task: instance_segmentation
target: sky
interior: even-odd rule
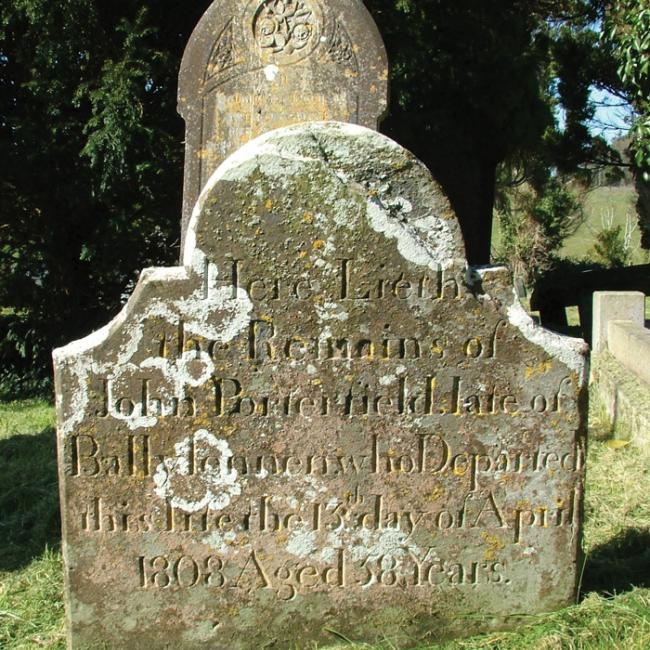
[[[630,106],[619,98],[604,90],[598,89],[594,87],[591,93],[591,99],[596,106],[596,111],[595,118],[591,125],[592,132],[598,135],[602,135],[610,143],[617,138],[626,135],[629,128],[631,116],[631,110]]]
[[[609,143],[628,134],[632,117],[632,110],[629,104],[607,91],[593,86],[591,90],[591,100],[596,107],[594,118],[589,125],[592,134],[601,136]],[[556,108],[559,128],[564,129],[566,123],[564,110],[559,104]]]

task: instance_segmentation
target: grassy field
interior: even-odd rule
[[[648,253],[640,248],[640,235],[637,222],[635,205],[636,201],[636,192],[632,186],[622,186],[620,187],[602,187],[591,190],[587,193],[584,203],[585,220],[574,234],[566,240],[561,251],[562,257],[581,258],[589,255],[596,241],[596,236],[607,226],[621,226],[623,232],[628,228],[632,228],[631,237],[631,264],[640,264],[649,262]]]
[[[628,224],[632,224],[634,231],[631,238],[632,264],[645,264],[650,263],[650,251],[643,250],[640,245],[640,235],[636,219],[635,203],[637,199],[635,189],[629,185],[619,187],[603,187],[593,190],[586,195],[584,208],[586,219],[574,234],[566,240],[561,252],[564,257],[577,259],[588,256],[594,245],[596,236],[603,229],[603,224],[611,219],[614,226],[621,225],[623,232]],[[650,321],[650,297],[646,297],[646,319]]]
[[[559,253],[561,257],[575,259],[593,259],[593,248],[598,234],[606,227],[621,226],[623,234],[627,227],[631,228],[630,246],[631,254],[630,264],[642,264],[650,262],[650,252],[642,249],[640,245],[640,234],[637,221],[635,204],[637,199],[636,192],[633,186],[617,186],[596,188],[587,192],[584,199],[584,220],[574,234],[567,238]],[[501,249],[501,236],[499,218],[494,218],[492,240],[494,253]]]
[[[416,650],[452,649],[488,650],[647,650],[650,646],[650,501],[647,497],[650,469],[649,459],[630,446],[618,447],[602,438],[598,423],[592,424],[587,480],[585,546],[587,556],[580,602],[573,607],[548,615],[531,618],[529,623],[512,632],[498,633],[420,647]],[[55,450],[53,409],[41,400],[0,404],[0,649],[5,650],[24,650],[42,648],[61,650],[65,647]],[[388,650],[390,645],[332,645],[329,650]]]

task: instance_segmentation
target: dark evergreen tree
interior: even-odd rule
[[[77,0],[6,0],[0,7],[0,158],[3,162],[0,216],[0,370],[18,375],[48,376],[50,348],[87,333],[113,317],[141,267],[177,261],[182,187],[183,123],[176,113],[177,74],[181,56],[192,30],[209,3],[162,0],[154,4],[124,0],[101,1]],[[574,170],[604,154],[604,147],[589,136],[588,86],[616,70],[600,51],[592,25],[602,12],[601,0],[367,0],[387,44],[391,66],[392,96],[390,114],[382,129],[422,158],[442,183],[458,213],[472,263],[488,262],[497,169],[505,163],[543,184],[555,169]],[[555,108],[560,103],[566,108],[566,128],[558,129]]]

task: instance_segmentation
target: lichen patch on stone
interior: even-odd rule
[[[207,430],[200,430],[174,446],[175,456],[159,464],[153,477],[156,495],[164,500],[168,500],[172,506],[186,513],[194,513],[206,508],[211,511],[220,511],[228,507],[233,499],[241,494],[241,487],[236,470],[228,468],[229,460],[234,455],[227,441],[219,439]],[[209,450],[216,455],[211,457],[198,477],[194,476],[194,468],[190,466],[191,446],[199,446]]]

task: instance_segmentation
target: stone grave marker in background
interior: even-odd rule
[[[371,16],[360,0],[218,0],[210,6],[192,35],[184,55],[179,78],[179,110],[186,123],[186,146],[182,243],[192,210],[203,187],[219,164],[243,144],[267,131],[299,122],[334,120],[376,128],[387,106],[388,65],[383,41]]]
[[[359,126],[321,123],[283,128],[247,144],[221,166],[201,195],[187,233],[183,267],[145,270],[131,299],[118,317],[103,330],[55,352],[60,472],[68,621],[72,648],[183,649],[244,650],[335,642],[333,631],[353,640],[389,639],[399,646],[492,626],[573,603],[578,579],[584,458],[585,345],[536,327],[519,304],[507,269],[468,270],[457,219],[430,173],[412,155],[382,135]]]

